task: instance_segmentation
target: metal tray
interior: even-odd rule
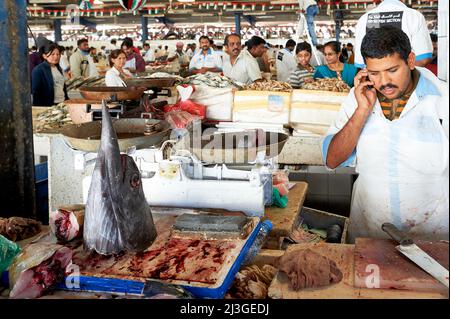
[[[255,147],[251,146],[247,147],[245,146],[235,145],[244,137],[249,134],[240,132],[238,133],[226,133],[214,134],[208,137],[203,137],[201,143],[201,148],[197,147],[191,136],[189,147],[192,153],[203,162],[213,164],[237,164],[250,163],[256,161],[256,159],[262,157],[265,159],[273,158],[279,155],[289,137],[287,134],[274,132],[265,132],[265,142]],[[226,147],[226,141],[233,141],[229,147]]]
[[[171,78],[136,78],[132,79],[128,79],[123,81],[128,85],[126,86],[134,86],[150,88],[166,88],[171,87],[175,84],[176,80],[177,79]]]
[[[139,100],[140,98],[147,89],[147,88],[142,86],[120,87],[90,87],[84,86],[79,88],[80,92],[84,99],[91,100],[109,100],[114,99],[119,101],[128,100]]]
[[[132,147],[136,147],[138,149],[157,145],[169,137],[170,130],[170,126],[168,122],[154,119],[113,119],[113,125],[118,136],[119,149],[123,152]],[[71,148],[82,151],[96,153],[100,147],[101,121],[88,122],[88,123],[68,125],[59,130]],[[143,135],[147,123],[159,125],[159,129],[150,135]],[[121,135],[130,135],[134,137],[120,138]]]

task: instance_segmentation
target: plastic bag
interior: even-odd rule
[[[191,85],[178,85],[177,88],[180,97],[180,101],[173,105],[169,105],[164,107],[164,112],[180,111],[184,111],[197,116],[203,120],[206,116],[206,106],[194,102],[190,100],[191,94],[195,91],[195,87]]]
[[[1,235],[0,236],[0,274],[8,269],[14,258],[14,257],[20,253],[20,246]]]
[[[72,257],[72,250],[67,247],[61,245],[49,243],[34,243],[25,247],[23,251],[15,258],[9,269],[9,280],[11,289],[10,298],[36,298],[41,296],[53,288],[64,278],[66,267],[71,263]]]
[[[192,122],[196,120],[200,120],[200,117],[189,113],[184,111],[175,110],[165,114],[165,120],[171,125],[172,129],[181,128],[185,128]]]
[[[288,198],[285,194],[285,196],[281,196],[279,191],[277,188],[273,188],[273,192],[272,201],[273,205],[274,205],[281,208],[286,208],[288,203]]]
[[[273,187],[277,189],[279,192],[280,196],[285,196],[288,194],[289,190],[289,180],[288,176],[289,172],[286,170],[278,170],[273,172]]]

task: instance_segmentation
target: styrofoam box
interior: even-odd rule
[[[328,127],[332,124],[338,113],[344,100],[347,98],[348,93],[334,92],[325,91],[305,90],[300,89],[292,91],[292,96],[290,110],[290,115],[289,120],[291,124],[297,124],[316,125]]]
[[[206,107],[206,118],[210,120],[227,121],[232,121],[233,93],[233,88],[215,88],[203,85],[195,85],[195,90],[192,94],[190,98],[193,102],[207,106]]]
[[[291,92],[256,91],[245,90],[243,91],[236,91],[234,95],[233,114],[233,122],[246,122],[288,124],[289,122],[289,113],[291,101]]]

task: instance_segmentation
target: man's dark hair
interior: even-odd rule
[[[431,41],[435,43],[438,42],[438,38],[437,34],[433,33],[430,34]]]
[[[129,48],[133,47],[133,43],[125,39],[122,43],[121,45],[121,49],[123,47]]]
[[[87,44],[88,40],[85,38],[83,39],[81,39],[77,41],[77,46],[79,47],[81,44],[86,42]]]
[[[401,59],[407,62],[409,54],[411,53],[411,45],[408,37],[401,29],[390,26],[384,26],[384,27],[368,30],[368,31],[363,39],[361,46],[361,52],[364,62],[368,58],[380,59],[397,53],[400,55]]]
[[[296,46],[296,42],[294,40],[290,39],[286,42],[285,48],[286,46],[286,48],[289,47],[294,47]]]
[[[296,47],[296,54],[297,54],[302,51],[306,51],[310,53],[310,54],[312,53],[312,49],[310,44],[306,42],[300,42],[302,43],[298,43]]]
[[[353,44],[349,43],[348,42],[347,47],[353,47]]]
[[[241,41],[241,36],[235,33],[231,33],[233,34],[229,34],[225,37],[224,41],[224,45],[227,46],[228,46],[228,42],[230,37],[235,36],[239,38]]]
[[[128,48],[133,47],[133,40],[131,38],[127,37],[123,40],[121,47],[126,46]]]
[[[113,39],[109,42],[112,44],[116,44],[117,41],[115,40],[117,39]]]
[[[262,44],[266,44],[266,41],[260,37],[256,36],[253,36],[251,39],[246,42],[246,47],[247,45],[248,50],[250,50],[254,47],[258,46]]]
[[[200,37],[199,40],[199,44],[201,40],[206,39],[209,41],[210,41],[209,37],[204,35]]]
[[[143,47],[148,47],[146,46],[150,47],[150,44],[146,42],[144,44],[143,42]]]

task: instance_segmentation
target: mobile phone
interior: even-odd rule
[[[369,89],[373,89],[374,87],[372,85],[368,85],[367,88]],[[370,81],[369,77],[367,75],[365,78],[365,81]]]

